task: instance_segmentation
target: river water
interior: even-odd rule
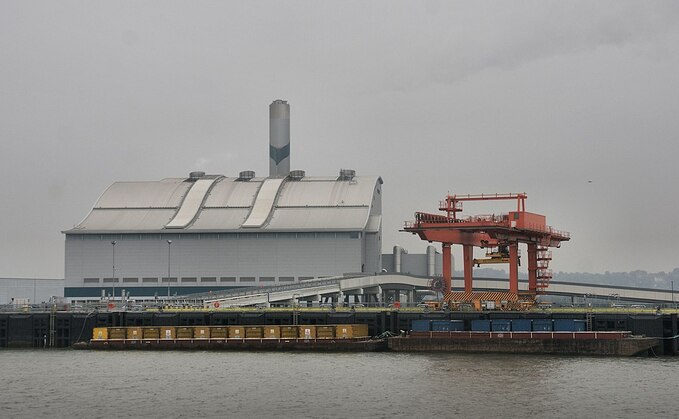
[[[165,418],[222,417],[235,418],[290,417],[329,418],[452,418],[457,417],[480,418],[545,418],[549,417],[576,418],[679,418],[679,358],[591,358],[497,355],[364,353],[350,354],[249,352],[134,352],[113,352],[58,350],[1,350],[0,355],[0,418],[35,418],[39,417],[72,418],[151,417]]]

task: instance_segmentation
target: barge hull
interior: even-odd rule
[[[255,350],[288,351],[339,352],[359,352],[382,351],[387,349],[387,343],[385,339],[365,340],[285,339],[151,339],[132,340],[124,339],[118,340],[111,339],[107,340],[91,340],[89,344],[73,345],[77,349],[114,350]]]
[[[652,338],[595,339],[519,339],[497,339],[442,337],[397,337],[388,339],[388,347],[390,351],[401,352],[448,352],[471,353],[503,353],[526,354],[575,355],[604,356],[631,356],[644,354],[659,344],[658,339]]]

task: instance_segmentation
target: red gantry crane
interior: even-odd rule
[[[493,263],[509,263],[509,293],[514,296],[513,300],[518,299],[519,289],[518,285],[519,243],[526,243],[528,260],[528,290],[521,292],[534,300],[535,295],[544,293],[552,276],[549,263],[552,257],[550,247],[560,247],[561,242],[570,240],[570,234],[548,226],[544,215],[526,212],[525,203],[527,197],[526,193],[511,194],[448,195],[438,208],[446,215],[415,212],[415,222],[406,222],[404,231],[416,234],[423,240],[442,243],[443,267],[443,289],[445,301],[455,299],[451,292],[451,245],[456,244],[463,245],[464,282],[464,292],[467,296],[464,300],[474,300],[472,283],[473,279],[472,269],[474,265]],[[496,201],[499,200],[516,200],[516,211],[498,215],[481,215],[461,217],[458,213],[463,211],[463,202],[472,201]],[[473,247],[487,248],[486,259],[473,259]]]

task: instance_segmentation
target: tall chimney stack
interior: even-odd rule
[[[270,105],[270,170],[269,177],[276,178],[286,177],[290,172],[290,107],[286,100],[275,100]]]

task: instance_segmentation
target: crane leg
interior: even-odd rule
[[[444,287],[444,294],[451,292],[451,283],[452,279],[451,264],[451,244],[446,243],[442,243],[442,262],[443,266],[442,268]]]
[[[473,246],[469,245],[463,245],[463,252],[464,274],[464,289],[466,293],[471,293],[473,288],[472,286],[473,278]]]
[[[518,243],[511,243],[509,246],[509,273],[510,293],[518,293]]]

